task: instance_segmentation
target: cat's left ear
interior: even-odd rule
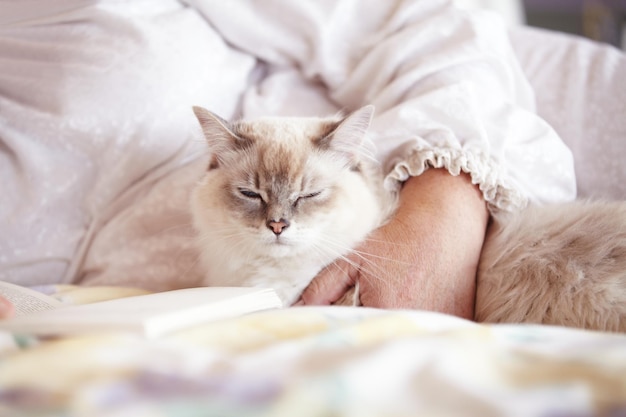
[[[193,110],[199,122],[212,154],[212,158],[210,164],[209,169],[214,168],[222,164],[224,157],[234,149],[240,149],[250,145],[251,141],[249,139],[240,137],[234,132],[231,124],[219,116],[201,107],[194,106]]]
[[[219,116],[199,106],[193,106],[192,109],[201,126],[203,132],[207,140],[211,143],[216,136],[220,139],[233,137],[237,136],[232,131],[228,122]]]
[[[321,140],[320,145],[326,146],[347,156],[351,162],[357,162],[363,151],[364,144],[366,137],[366,132],[370,125],[374,112],[374,105],[367,105],[353,112],[340,121],[338,125],[331,134]]]

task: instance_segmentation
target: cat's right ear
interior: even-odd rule
[[[333,132],[317,141],[318,146],[332,149],[345,157],[351,165],[356,166],[361,158],[369,155],[366,143],[366,132],[371,122],[374,111],[374,105],[367,105],[353,112],[347,116],[337,124]]]
[[[199,122],[212,154],[212,158],[210,168],[216,168],[223,160],[225,154],[235,149],[239,149],[247,144],[247,140],[239,137],[234,131],[230,123],[219,116],[199,106],[193,106],[193,110]]]

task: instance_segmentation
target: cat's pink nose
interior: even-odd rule
[[[269,229],[276,235],[280,235],[285,228],[289,227],[290,224],[288,220],[282,218],[278,221],[274,220],[269,220],[266,224]]]

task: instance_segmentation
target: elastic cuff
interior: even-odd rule
[[[385,187],[395,188],[412,176],[419,176],[430,167],[447,169],[451,175],[458,176],[462,172],[470,175],[472,183],[477,185],[481,191],[491,213],[493,214],[499,211],[515,211],[525,207],[528,201],[524,195],[514,188],[510,186],[502,176],[496,164],[484,154],[468,152],[464,150],[449,148],[432,147],[427,149],[421,148],[416,148],[403,160],[394,163],[391,170],[385,179]]]

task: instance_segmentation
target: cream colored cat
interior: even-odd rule
[[[202,108],[193,108],[210,147],[211,159],[207,173],[192,195],[191,203],[195,226],[199,233],[202,261],[206,271],[205,285],[222,286],[259,286],[275,288],[285,305],[293,303],[312,279],[322,268],[349,251],[371,231],[383,223],[393,209],[395,194],[383,189],[381,170],[369,154],[365,136],[373,111],[373,106],[367,106],[345,117],[315,118],[270,118],[229,123]]]
[[[482,252],[478,274],[475,319],[486,322],[522,322],[552,324],[611,331],[626,331],[626,202],[599,202],[579,201],[571,203],[538,207],[531,206],[519,213],[506,214],[494,220],[488,231]]]
[[[192,196],[192,210],[199,235],[203,262],[207,272],[205,285],[263,286],[276,288],[286,305],[292,304],[321,268],[347,253],[395,211],[397,196],[383,189],[381,171],[368,155],[364,139],[374,109],[368,105],[344,118],[271,118],[230,123],[201,108],[194,108],[208,142],[212,157],[208,171]],[[567,204],[528,208],[518,213],[503,214],[493,218],[483,247],[477,279],[476,320],[490,322],[526,322],[565,325],[603,330],[626,331],[626,203],[577,202]]]

